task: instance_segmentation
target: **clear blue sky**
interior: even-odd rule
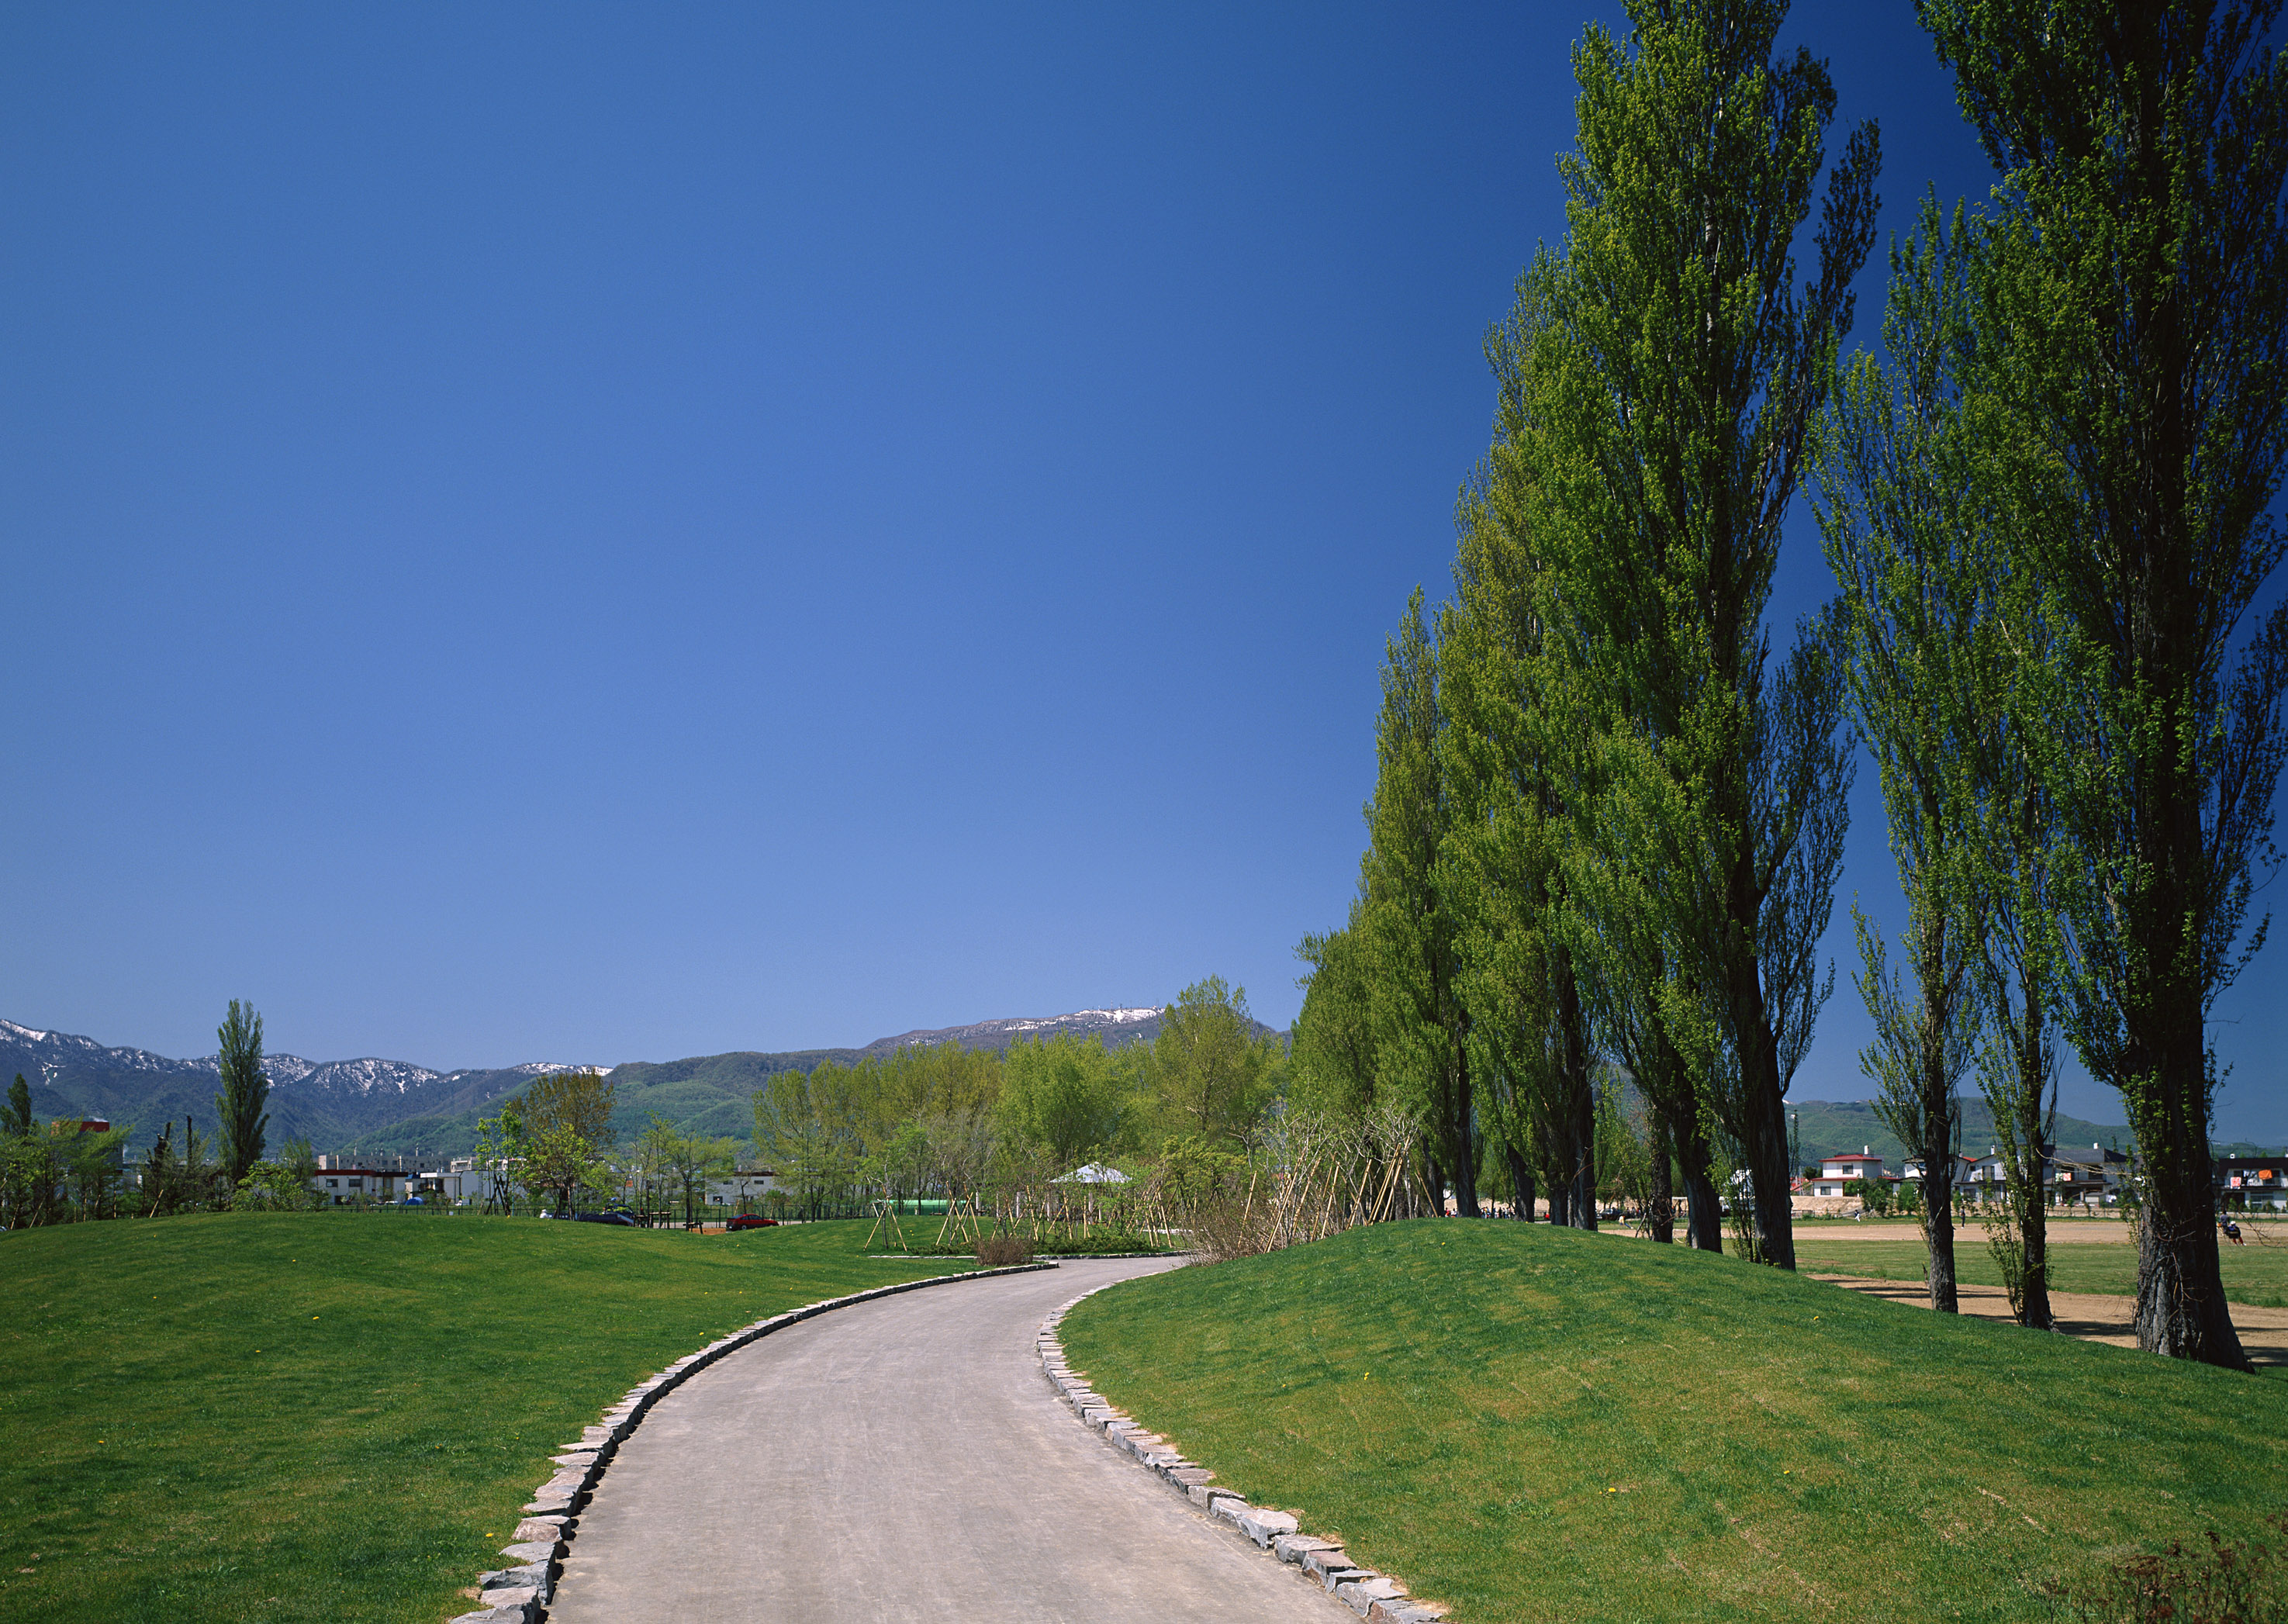
[[[253,998],[277,1048],[325,1059],[371,1052],[439,1066],[637,1058],[863,1042],[909,1026],[1162,1000],[1211,970],[1243,984],[1266,1019],[1295,1013],[1293,941],[1341,920],[1362,838],[1380,646],[1414,582],[1445,588],[1454,489],[1487,440],[1492,399],[1478,345],[1534,243],[1562,230],[1554,156],[1572,138],[1569,47],[1597,7],[1022,7],[122,6],[20,4],[0,18],[0,543],[6,582],[0,1015],[177,1054],[207,1053],[226,999]],[[1886,232],[1908,223],[1923,186],[1981,196],[1991,180],[1907,4],[1802,6],[1784,36],[1832,59],[1844,119],[1882,123]],[[2276,948],[2225,1004],[2226,1132],[2285,1134]],[[1858,1098],[1864,1022],[1845,967],[1797,1095]],[[1888,918],[1898,906],[1868,772],[1843,889]],[[1810,527],[1797,527],[1777,607],[1790,620],[1827,590]],[[1862,281],[1861,337],[1880,317],[1880,264]],[[2068,1106],[2112,1120],[2114,1097],[2083,1082]]]

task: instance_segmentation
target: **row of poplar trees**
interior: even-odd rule
[[[2245,1367],[2223,1302],[2211,1209],[2209,1009],[2263,939],[2248,903],[2270,866],[2288,611],[2258,603],[2284,544],[2274,507],[2288,449],[2283,58],[2266,45],[2280,6],[1924,0],[1918,9],[2000,179],[1979,210],[1924,208],[1918,232],[1894,250],[1881,354],[1841,355],[1877,213],[1878,131],[1863,123],[1828,152],[1837,99],[1823,62],[1775,50],[1785,4],[1753,0],[1630,0],[1625,39],[1593,27],[1577,49],[1578,142],[1559,162],[1569,201],[1563,246],[1537,254],[1487,347],[1499,392],[1493,445],[1461,492],[1453,599],[1428,613],[1418,590],[1386,656],[1369,847],[1347,930],[1315,941],[1302,1029],[1365,1031],[1377,1078],[1419,1104],[1436,1181],[1473,1216],[1482,1157],[1501,1156],[1529,1212],[1537,1169],[1573,1222],[1593,1225],[1594,1079],[1607,1061],[1624,1068],[1648,1107],[1657,1238],[1672,1163],[1689,1197],[1689,1244],[1721,1247],[1712,1163],[1733,1168],[1751,1256],[1792,1268],[1790,1153],[1783,1100],[1834,979],[1815,952],[1829,923],[1860,743],[1877,763],[1909,909],[1898,965],[1863,919],[1859,981],[1879,1034],[1863,1059],[1922,1168],[1934,1305],[1953,1308],[1951,1189],[1960,1089],[1976,1071],[2037,1189],[2059,1035],[2124,1098],[2141,1153],[2140,1345],[2175,1356]],[[1807,496],[1841,590],[1826,610],[1777,637],[1767,616],[1784,519]],[[2038,1199],[2014,1240],[2036,1324],[2046,1323]],[[1793,255],[1816,202],[1808,275]]]

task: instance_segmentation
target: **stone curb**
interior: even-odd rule
[[[719,1359],[774,1332],[834,1309],[929,1287],[1053,1268],[1052,1263],[1037,1263],[926,1277],[817,1302],[746,1325],[680,1359],[636,1386],[602,1414],[599,1423],[584,1428],[580,1441],[565,1446],[551,1459],[560,1470],[536,1490],[503,1555],[513,1565],[485,1573],[476,1581],[481,1607],[451,1619],[450,1624],[540,1624],[578,1518],[615,1451],[659,1398]]]
[[[1402,1581],[1352,1563],[1339,1544],[1300,1533],[1297,1514],[1253,1507],[1235,1492],[1213,1486],[1213,1472],[1187,1459],[1164,1439],[1148,1431],[1091,1388],[1084,1374],[1070,1369],[1057,1329],[1068,1311],[1112,1281],[1061,1303],[1039,1325],[1036,1346],[1046,1380],[1081,1421],[1214,1520],[1230,1523],[1267,1555],[1294,1566],[1299,1575],[1320,1585],[1371,1624],[1426,1624],[1447,1617],[1445,1605],[1410,1598]]]

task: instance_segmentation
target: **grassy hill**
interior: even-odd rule
[[[2061,1617],[2041,1587],[2085,1582],[2124,1553],[2215,1529],[2229,1540],[2251,1534],[2288,1499],[2288,1377],[2236,1375],[2092,1344],[1906,1309],[1725,1257],[1540,1225],[1428,1221],[1374,1226],[1278,1254],[1136,1280],[1087,1300],[1065,1322],[1068,1353],[1100,1390],[1258,1503],[1287,1509],[1468,1620]]]
[[[11,1620],[282,1620],[318,1611],[344,1620],[441,1620],[467,1608],[457,1592],[497,1557],[532,1489],[553,1472],[547,1457],[637,1381],[735,1327],[817,1298],[973,1265],[859,1258],[864,1225],[809,1225],[711,1237],[518,1219],[334,1213],[215,1216],[73,1225],[0,1235],[0,1617]]]

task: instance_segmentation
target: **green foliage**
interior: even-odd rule
[[[140,1170],[139,1198],[145,1216],[211,1210],[226,1204],[232,1188],[224,1182],[221,1169],[212,1162],[210,1143],[197,1132],[195,1123],[187,1116],[182,1122],[183,1137],[177,1141],[171,1121],[147,1153]]]
[[[1069,1170],[1117,1144],[1140,1085],[1134,1059],[1128,1051],[1108,1051],[1099,1039],[1061,1033],[1044,1041],[1020,1040],[1007,1050],[995,1121],[1004,1137],[1042,1145],[1061,1170]]]
[[[1372,969],[1370,1004],[1376,1037],[1376,1090],[1419,1124],[1466,1215],[1478,1215],[1474,1182],[1477,1157],[1471,1066],[1457,947],[1459,923],[1439,888],[1439,867],[1456,810],[1441,767],[1441,741],[1448,723],[1440,696],[1440,646],[1426,621],[1418,587],[1410,598],[1399,635],[1387,643],[1376,736],[1378,770],[1374,796],[1366,810],[1370,842],[1361,865],[1362,926]]]
[[[306,1176],[298,1175],[294,1168],[280,1161],[262,1161],[256,1162],[239,1181],[230,1202],[231,1210],[242,1212],[266,1211],[276,1212],[313,1211],[324,1205],[324,1196],[311,1185]]]
[[[1354,899],[1345,929],[1303,939],[1295,953],[1310,969],[1298,982],[1307,994],[1294,1026],[1291,1061],[1291,1098],[1303,1107],[1355,1118],[1368,1113],[1376,1102],[1376,1035],[1373,1021],[1371,945],[1362,928],[1362,903]]]
[[[808,1212],[856,1211],[865,1188],[886,1188],[901,1198],[934,1188],[954,1195],[973,1194],[988,1175],[995,1151],[995,1113],[1003,1091],[1003,1058],[949,1044],[906,1048],[848,1066],[827,1060],[809,1070],[776,1073],[752,1097],[756,1145]]]
[[[1244,992],[1212,976],[1185,988],[1164,1011],[1161,1028],[1153,1044],[1146,1079],[1156,1120],[1165,1130],[1215,1144],[1246,1148],[1282,1078],[1284,1047],[1276,1034],[1256,1037]]]
[[[729,1174],[735,1162],[731,1141],[687,1133],[655,1115],[640,1142],[638,1161],[646,1175],[656,1177],[680,1201],[686,1224],[698,1222],[701,1201],[709,1178]]]
[[[576,1211],[582,1192],[616,1198],[620,1182],[605,1159],[617,1135],[611,1118],[615,1088],[608,1076],[591,1072],[571,1072],[539,1076],[517,1102],[522,1141],[519,1179],[528,1191],[550,1192],[553,1211],[560,1215]]]
[[[1499,386],[1494,443],[1458,503],[1457,608],[1445,622],[1440,667],[1447,721],[1439,754],[1453,811],[1438,870],[1439,900],[1456,923],[1459,992],[1478,1087],[1473,1091],[1479,1119],[1501,1148],[1505,1185],[1513,1200],[1530,1194],[1535,1168],[1548,1185],[1553,1220],[1594,1227],[1597,1173],[1594,1086],[1595,942],[1565,866],[1593,787],[1581,741],[1586,725],[1571,705],[1575,652],[1548,634],[1551,566],[1534,522],[1537,458],[1550,452],[1549,424],[1533,412],[1524,366],[1549,317],[1550,263],[1543,258],[1521,279],[1513,318],[1490,334],[1486,349]]]
[[[262,1153],[268,1115],[263,1109],[271,1084],[262,1067],[263,1031],[261,1016],[249,1004],[232,999],[218,1033],[219,1073],[222,1088],[214,1103],[219,1122],[221,1173],[226,1185],[234,1187]]]
[[[2272,866],[2273,802],[2284,750],[2280,701],[2288,685],[2288,604],[2252,620],[2284,546],[2273,506],[2288,464],[2288,59],[2268,42],[2276,3],[2065,9],[2013,0],[1925,0],[1919,8],[2002,181],[1974,267],[1984,342],[1970,382],[2010,488],[2009,523],[2000,537],[2014,620],[2047,634],[2015,648],[2012,698],[2055,842],[2054,908],[2062,920],[2062,1023],[2089,1072],[2120,1089],[2146,1160],[2148,1216],[2138,1335],[2146,1349],[2236,1367],[2244,1362],[2218,1292],[2209,1178],[2209,1108],[2216,1074],[2205,1029],[2211,1006],[2264,937],[2244,930],[2254,885]]]
[[[1595,893],[1600,915],[1659,948],[1658,1016],[1752,1177],[1759,1243],[1768,1262],[1791,1262],[1783,1096],[1827,991],[1814,962],[1841,853],[1849,758],[1834,736],[1839,685],[1825,637],[1807,627],[1771,674],[1764,621],[1784,516],[1871,233],[1876,142],[1871,124],[1852,131],[1829,179],[1814,281],[1795,289],[1792,244],[1811,208],[1835,97],[1822,63],[1773,55],[1783,5],[1718,1],[1683,8],[1633,4],[1626,44],[1593,27],[1575,53],[1581,120],[1576,150],[1560,161],[1569,194],[1566,251],[1534,349],[1529,414],[1551,425],[1550,454],[1534,471],[1533,528],[1551,558],[1554,635],[1575,652],[1585,704],[1598,717]]]
[[[608,1150],[617,1139],[612,1117],[616,1086],[606,1073],[579,1071],[543,1075],[536,1079],[520,1096],[520,1107],[526,1132],[536,1138],[560,1129],[595,1152]]]
[[[489,1214],[507,1214],[512,1208],[514,1188],[528,1150],[522,1102],[514,1097],[503,1102],[498,1116],[480,1120],[473,1153],[483,1192],[481,1209]]]
[[[1887,1180],[1878,1178],[1858,1178],[1846,1182],[1844,1192],[1847,1196],[1860,1200],[1866,1211],[1879,1216],[1889,1216],[1894,1204],[1892,1187]]]

